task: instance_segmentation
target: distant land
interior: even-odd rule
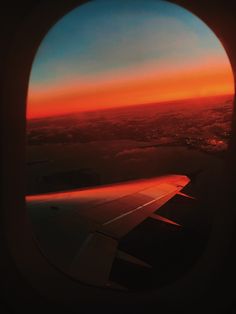
[[[144,177],[149,177],[168,172],[182,173],[199,167],[203,164],[210,164],[214,163],[212,158],[223,159],[225,154],[230,136],[233,105],[233,96],[227,96],[170,102],[164,104],[148,104],[105,110],[85,112],[52,117],[28,120],[27,135],[27,160],[28,164],[34,163],[34,160],[50,160],[50,162],[37,164],[28,167],[28,193],[45,192],[101,184],[106,184]]]
[[[220,153],[226,150],[227,144],[230,134],[230,126],[232,115],[233,101],[232,96],[220,96],[222,97],[207,98],[170,102],[163,104],[148,104],[96,111],[92,111],[68,115],[34,119],[28,121],[28,126],[27,133],[29,145],[39,145],[65,143],[85,143],[103,140],[133,140],[145,142],[159,146],[183,145],[189,147],[196,148],[206,152]]]

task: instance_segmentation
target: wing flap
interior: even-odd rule
[[[95,285],[102,286],[106,286],[109,281],[109,277],[112,266],[117,250],[118,242],[115,240],[100,233],[96,232],[89,235],[87,239],[84,243],[79,252],[73,260],[69,268],[69,273],[75,278],[83,282]]]

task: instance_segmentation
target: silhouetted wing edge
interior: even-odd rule
[[[137,265],[142,267],[146,267],[151,268],[151,265],[127,253],[117,249],[118,245],[118,241],[110,237],[98,232],[96,232],[89,235],[82,246],[70,265],[68,271],[70,275],[82,282],[93,285],[106,287],[106,286],[119,288],[120,289],[125,289],[125,287],[119,286],[115,283],[112,283],[109,278],[113,263],[113,262],[116,257]]]

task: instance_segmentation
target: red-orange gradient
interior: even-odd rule
[[[208,60],[201,64],[186,64],[184,68],[179,67],[163,66],[155,69],[152,65],[137,69],[128,69],[115,73],[101,74],[97,77],[85,78],[74,78],[62,80],[53,85],[41,86],[30,86],[28,97],[28,102],[27,119],[34,118],[66,114],[74,112],[88,111],[109,108],[121,107],[123,106],[183,99],[214,96],[232,94],[234,93],[234,83],[232,71],[227,58],[224,60]]]

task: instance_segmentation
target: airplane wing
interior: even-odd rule
[[[163,205],[174,196],[180,192],[182,188],[188,184],[190,180],[187,176],[173,175],[169,175],[151,179],[140,180],[98,187],[62,192],[28,196],[26,198],[27,205],[40,243],[44,242],[47,248],[47,252],[53,251],[53,259],[59,260],[58,255],[59,246],[64,253],[68,252],[67,257],[60,258],[65,261],[63,268],[67,270],[72,276],[84,282],[101,286],[106,286],[109,282],[109,276],[114,258],[116,257],[121,258],[144,267],[151,267],[150,265],[124,252],[118,251],[118,246],[119,240],[135,227],[148,217],[178,226],[179,224],[166,218],[154,213]],[[53,238],[47,239],[46,234],[48,228],[56,231]],[[68,245],[64,250],[62,247],[65,243],[67,238]],[[68,251],[69,247],[74,248]]]

